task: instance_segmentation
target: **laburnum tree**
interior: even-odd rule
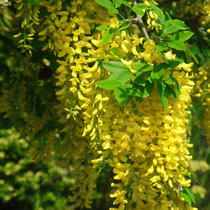
[[[18,0],[3,1],[1,3],[0,14],[0,55],[1,59],[0,86],[0,108],[3,124],[7,122],[7,126],[14,126],[21,134],[21,138],[27,137],[35,162],[44,159],[55,160],[69,169],[75,178],[75,183],[70,186],[69,199],[73,207],[92,208],[92,197],[101,173],[106,174],[111,186],[110,195],[113,201],[113,206],[109,206],[110,210],[155,209],[161,210],[196,209],[193,205],[195,199],[190,187],[193,177],[187,164],[192,157],[189,150],[193,145],[189,139],[197,127],[203,142],[208,142],[210,137],[209,128],[210,122],[209,115],[210,106],[208,77],[209,73],[209,44],[210,0],[163,0],[159,1],[149,0],[128,1],[122,0]]]

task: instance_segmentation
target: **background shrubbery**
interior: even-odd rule
[[[68,188],[74,180],[70,176],[69,172],[65,169],[56,165],[52,162],[42,161],[39,163],[34,163],[30,154],[28,141],[24,139],[18,139],[18,133],[13,129],[5,130],[1,129],[0,132],[0,209],[6,210],[17,209],[25,210],[32,209],[36,210],[49,209],[72,209],[68,205]]]
[[[39,162],[33,162],[32,154],[29,149],[29,144],[27,140],[23,138],[19,138],[19,133],[14,129],[1,128],[0,131],[0,209],[3,210],[19,209],[24,210],[43,210],[47,209],[60,210],[68,210],[75,209],[70,204],[68,200],[69,190],[70,187],[75,181],[70,172],[66,168],[56,165],[56,163],[52,161],[43,160]],[[102,210],[108,208],[112,201],[109,197],[110,187],[112,172],[110,168],[104,168],[101,172],[98,184],[97,189],[94,193],[94,198],[93,203],[94,209]],[[1,121],[5,123],[8,121]]]

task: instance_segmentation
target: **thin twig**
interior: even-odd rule
[[[150,39],[150,38],[147,31],[144,23],[140,15],[138,14],[137,13],[137,17],[134,19],[139,22],[143,32],[146,38],[146,39]],[[134,4],[135,6],[137,3],[137,1],[135,1]]]

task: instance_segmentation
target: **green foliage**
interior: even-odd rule
[[[145,63],[133,63],[134,68],[137,72],[136,74],[132,74],[127,66],[120,61],[110,61],[102,64],[104,68],[111,73],[110,77],[108,79],[97,82],[96,85],[101,88],[108,90],[114,90],[115,97],[118,102],[123,105],[127,103],[134,97],[139,101],[141,101],[147,97],[151,94],[155,84],[157,85],[159,95],[164,109],[166,109],[168,105],[168,96],[174,98],[178,99],[180,94],[179,84],[173,76],[172,74],[167,74],[165,79],[166,70],[172,69],[177,66],[181,62],[175,61],[171,61],[167,63],[160,64],[154,67]],[[118,55],[118,50],[114,52]]]
[[[114,49],[113,47],[110,51],[115,55],[120,58],[123,58],[123,56],[119,51],[118,49],[114,47]]]
[[[132,11],[133,11],[137,14],[141,16],[144,16],[145,12],[145,10],[148,10],[149,8],[150,7],[142,3],[137,3],[139,4],[134,5],[132,9]]]
[[[157,6],[150,2],[149,1],[150,6],[155,12],[158,16],[158,18],[160,21],[164,21],[165,17],[164,14],[161,9],[157,7]]]
[[[28,0],[30,4],[33,4],[31,5],[41,2],[39,1],[44,1],[42,0]],[[59,1],[57,0],[51,0],[56,3]]]
[[[180,192],[180,194],[187,202],[191,207],[192,203],[196,204],[194,203],[197,203],[195,201],[195,197],[191,190],[188,188],[184,187],[183,189],[184,190]]]
[[[114,6],[116,8],[120,7],[121,3],[122,5],[122,0],[113,0]]]
[[[113,4],[110,0],[95,0],[98,4],[108,9],[110,14],[118,14],[119,13],[117,9],[116,10],[115,6],[118,5],[120,4],[116,1],[114,5]]]
[[[55,165],[55,163],[50,163],[46,161],[43,161],[38,164],[34,163],[31,158],[31,154],[28,152],[29,144],[27,140],[18,138],[18,133],[12,129],[8,130],[0,130],[0,200],[0,205],[2,209],[32,209],[37,210],[53,208],[54,209],[65,209],[68,205],[68,200],[67,195],[69,187],[74,180],[70,177],[69,172],[65,169],[61,167]],[[71,209],[70,205],[68,208]]]
[[[163,27],[163,32],[167,34],[171,34],[179,31],[180,30],[185,30],[189,29],[189,27],[185,25],[183,21],[176,19],[172,20],[172,19],[165,21],[161,23]]]
[[[109,29],[109,27],[105,32],[103,36],[103,44],[105,45],[106,44],[113,38],[114,34],[114,30],[113,29]]]
[[[180,194],[189,205],[190,207],[192,204],[192,202],[188,194],[183,192],[180,192]]]
[[[126,65],[119,61],[108,61],[110,62],[103,63],[103,67],[107,70],[112,73],[110,77],[110,79],[115,79],[123,83],[126,83],[128,81],[129,77],[129,69]]]
[[[97,27],[96,26],[96,30],[100,31],[107,30],[109,28],[108,25],[102,25]]]
[[[167,74],[166,72],[171,71],[184,60],[177,58],[176,61],[167,61],[164,63],[154,67],[141,62],[133,62],[134,69],[138,72],[136,75],[129,73],[129,68],[120,61],[110,61],[102,66],[111,73],[110,77],[106,80],[97,82],[97,86],[105,89],[114,90],[116,100],[122,105],[127,103],[134,97],[140,101],[149,96],[156,82],[159,91],[158,92],[164,109],[166,109],[168,105],[168,97],[170,97],[178,99],[180,94],[179,85],[171,73]],[[161,9],[149,1],[150,6],[143,3],[135,4],[132,8],[130,4],[120,1],[113,1],[115,8],[119,8],[121,4],[124,4],[127,8],[132,10],[137,15],[144,16],[147,10],[153,10],[158,16],[159,23],[161,24],[163,29],[160,33],[161,40],[156,44],[156,52],[165,52],[163,51],[174,49],[178,51],[187,51],[182,57],[187,53],[188,57],[196,59],[192,52],[186,47],[184,42],[190,39],[194,33],[190,31],[183,21],[176,19],[172,19],[167,13],[167,19]],[[103,44],[107,44],[112,39],[119,29],[112,29],[107,25],[105,25],[96,27],[98,31],[105,30],[103,38]],[[111,1],[95,1],[105,8],[112,9],[113,5]],[[112,48],[111,52],[120,59],[124,57],[117,48]],[[121,24],[126,23],[123,19]],[[116,14],[120,13],[120,9]],[[125,84],[130,85],[126,87]],[[145,72],[151,72],[146,74]]]
[[[106,79],[108,80],[104,80],[97,82],[97,86],[104,89],[108,90],[112,90],[116,88],[121,86],[122,84],[121,82],[115,79]]]

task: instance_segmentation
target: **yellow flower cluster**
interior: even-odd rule
[[[155,50],[156,46],[155,48],[155,43],[152,39],[148,40],[144,43],[143,48],[146,50],[142,53],[141,54],[142,58],[150,65],[156,64],[160,64],[160,63],[164,62],[164,61],[161,54],[156,52]]]
[[[118,208],[123,210],[126,206],[130,210],[134,204],[137,209],[166,209],[170,207],[172,209],[183,209],[175,204],[179,200],[178,193],[179,186],[189,187],[191,180],[186,180],[188,161],[191,158],[187,148],[191,146],[186,138],[186,134],[187,114],[185,110],[189,105],[190,98],[189,94],[192,88],[192,83],[188,76],[184,80],[181,73],[175,72],[177,78],[182,85],[181,96],[179,102],[174,99],[170,100],[168,109],[164,111],[156,91],[147,99],[142,102],[136,102],[136,111],[129,105],[125,106],[122,112],[119,105],[111,106],[111,100],[106,107],[107,111],[102,118],[104,122],[100,129],[104,142],[102,146],[105,151],[110,150],[112,155],[111,165],[115,174],[114,180],[121,180],[122,186],[119,182],[111,184],[118,189],[110,196],[115,198],[114,204],[120,204]],[[129,197],[129,191],[131,194],[131,200]]]
[[[200,172],[198,171],[204,172],[208,171],[210,168],[210,167],[206,161],[202,160],[191,160],[189,163],[190,168],[192,172]]]
[[[191,189],[192,191],[195,195],[199,195],[200,197],[200,198],[204,199],[206,195],[207,191],[205,188],[199,185],[193,185]]]
[[[205,135],[207,139],[208,142],[210,142],[210,113],[209,115],[210,109],[210,97],[209,99],[210,92],[209,77],[209,63],[206,64],[206,69],[205,69],[202,67],[199,68],[194,71],[194,78],[195,84],[193,92],[193,96],[199,98],[200,102],[205,106],[204,114],[204,118],[203,122],[205,130]]]
[[[203,172],[201,173],[206,173],[210,168],[207,162],[203,160],[192,160],[189,162],[189,166],[192,172],[196,173],[196,172],[198,173]],[[202,185],[196,185],[194,184],[191,188],[192,192],[197,196],[198,194],[200,198],[205,198],[207,191]]]
[[[162,26],[157,22],[158,16],[154,11],[149,11],[147,14],[147,26],[149,30],[154,30],[154,28],[157,33],[161,30],[162,30]],[[152,0],[150,0],[150,2],[156,5],[158,5],[158,3],[156,1]],[[145,2],[145,4],[149,6],[150,5],[148,1],[147,0],[143,1]]]
[[[157,23],[158,15],[153,11],[149,11],[148,14],[147,23],[148,29],[152,29],[151,30],[155,29],[157,33],[158,32],[161,30],[162,30],[162,26],[161,25]]]
[[[210,96],[209,98],[210,94],[210,84],[208,83],[207,82],[206,94],[207,92],[206,96],[206,100],[204,106],[205,104],[206,108],[204,112],[204,121],[205,135],[208,142],[210,145]]]
[[[16,2],[15,0],[17,12],[16,15],[17,21],[20,17],[21,20],[23,16],[24,18],[21,24],[21,28],[29,29],[30,33],[34,33],[35,32],[34,25],[39,25],[39,21],[40,6],[36,4],[35,5],[31,5],[31,4],[22,0],[17,0]]]
[[[194,79],[195,83],[194,90],[194,96],[197,97],[203,97],[201,96],[205,94],[206,84],[207,86],[208,72],[202,67],[201,67],[197,69],[198,70],[194,72]]]
[[[40,19],[39,40],[45,43],[43,50],[51,50],[58,58],[57,62],[59,66],[56,72],[56,84],[57,88],[56,95],[58,102],[53,106],[57,110],[58,122],[62,124],[60,132],[66,135],[61,143],[62,159],[71,165],[70,169],[77,178],[75,185],[71,187],[72,194],[69,199],[77,207],[91,208],[91,198],[97,176],[96,168],[102,164],[107,163],[113,168],[114,180],[111,186],[115,188],[115,192],[110,195],[114,200],[113,204],[117,207],[112,209],[166,209],[179,210],[184,209],[185,201],[179,194],[183,187],[189,187],[191,181],[185,177],[189,175],[188,162],[191,158],[188,148],[192,146],[187,138],[186,129],[188,122],[188,114],[186,110],[190,105],[190,94],[194,85],[189,74],[192,64],[183,63],[172,71],[180,86],[181,92],[179,100],[170,98],[168,108],[164,111],[155,86],[152,95],[140,102],[135,101],[133,105],[129,104],[122,106],[115,101],[113,92],[96,88],[96,82],[107,78],[109,74],[102,66],[100,60],[95,57],[105,57],[106,62],[110,56],[114,56],[110,50],[116,47],[124,57],[120,60],[129,67],[132,62],[136,60],[144,61],[150,65],[156,65],[164,62],[163,56],[155,51],[155,43],[152,39],[145,41],[142,47],[143,39],[136,34],[132,36],[123,30],[115,34],[110,42],[104,45],[103,40],[104,31],[100,32],[94,29],[99,25],[109,25],[111,29],[116,29],[120,25],[116,17],[109,15],[107,10],[101,7],[92,0],[73,0],[63,9],[61,0],[56,4],[50,1],[41,1],[37,7],[44,7],[50,15]],[[23,19],[23,1],[17,0],[20,10],[19,14]],[[52,147],[52,141],[49,141],[47,152],[51,157]],[[172,60],[176,57],[169,51],[165,56]],[[144,51],[140,53],[136,48],[141,46]],[[156,15],[150,12],[150,17],[156,19]],[[49,133],[50,139],[55,135]],[[194,209],[188,205],[187,209]],[[23,20],[23,27],[26,25]]]
[[[184,11],[184,15],[185,14],[189,13],[191,15],[191,19],[194,18],[195,18],[195,21],[198,18],[199,23],[205,27],[206,26],[208,27],[210,22],[210,4],[209,0],[200,1],[196,1],[192,4],[188,4],[187,0],[182,0],[178,3],[180,3],[180,7],[176,9],[179,10],[180,10],[180,13],[182,16]],[[210,28],[206,28],[207,33],[210,33]]]

